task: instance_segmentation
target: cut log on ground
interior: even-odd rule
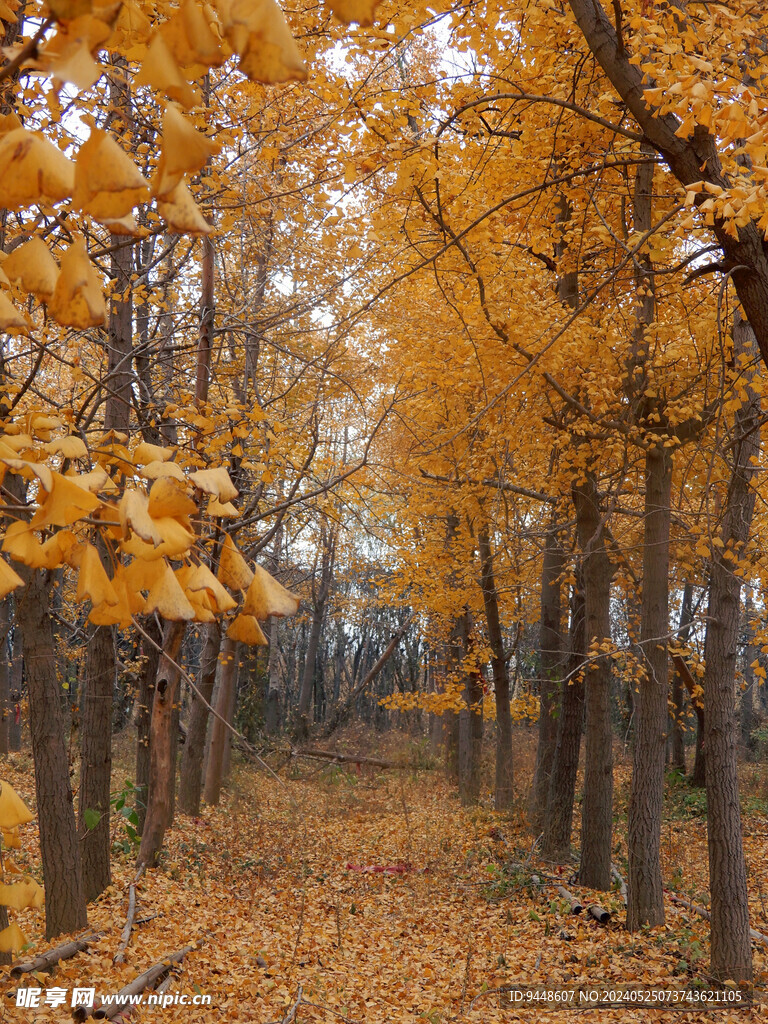
[[[567,889],[562,886],[558,886],[557,891],[563,899],[565,899],[570,905],[570,913],[576,915],[580,914],[583,909],[583,905],[578,898],[572,895]]]
[[[113,959],[113,964],[123,963],[125,960],[125,952],[130,941],[131,933],[134,924],[137,905],[136,896],[136,886],[142,875],[144,870],[142,866],[129,886],[129,898],[126,922],[122,931],[120,943]]]
[[[597,904],[592,904],[587,909],[588,916],[590,916],[601,924],[607,924],[611,917],[611,913]]]
[[[130,1005],[127,1001],[128,997],[137,995],[152,988],[168,974],[174,966],[180,963],[188,953],[198,948],[198,945],[189,945],[155,964],[118,992],[114,1002],[107,1005],[101,1005],[92,1007],[78,1006],[73,1009],[73,1019],[80,1024],[92,1016],[96,1019],[113,1019],[124,1012]]]
[[[412,766],[405,764],[401,764],[356,754],[347,754],[331,751],[326,751],[314,748],[292,749],[291,757],[303,757],[313,759],[326,760],[339,763],[350,763],[396,770],[401,769],[408,769]]]
[[[12,967],[9,975],[13,978],[17,978],[26,973],[37,971],[48,971],[61,961],[68,959],[86,950],[100,939],[102,933],[93,933],[65,943],[37,956],[34,960],[20,962]]]
[[[710,922],[710,913],[703,907],[678,897],[674,894],[670,894],[670,899],[673,904],[683,907],[696,913],[706,920]],[[751,928],[750,929],[750,936],[752,940],[768,946],[768,935]]]

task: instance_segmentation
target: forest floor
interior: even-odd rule
[[[70,1021],[69,992],[78,985],[113,994],[153,963],[186,945],[198,943],[168,991],[211,996],[211,1006],[144,1006],[130,1020],[168,1023],[219,1020],[308,1024],[460,1021],[486,1024],[543,1018],[554,1021],[743,1021],[768,1013],[767,1009],[683,1010],[542,1003],[513,1004],[508,986],[615,990],[618,986],[677,991],[701,984],[707,990],[708,923],[668,902],[667,925],[632,935],[625,931],[620,893],[591,893],[567,881],[573,866],[538,863],[523,804],[510,816],[495,815],[489,805],[462,809],[439,770],[386,771],[294,761],[279,779],[249,766],[236,766],[220,806],[195,819],[180,818],[170,832],[160,867],[147,873],[138,884],[139,919],[153,917],[135,927],[124,965],[112,963],[123,925],[135,854],[119,817],[114,822],[113,886],[89,909],[89,924],[105,933],[92,951],[62,963],[53,974],[8,981],[8,968],[0,968],[0,1021]],[[663,830],[664,873],[669,890],[697,903],[707,903],[707,858],[702,796],[675,779],[669,785]],[[754,928],[768,932],[768,817],[760,795],[764,771],[747,765],[744,780],[745,830]],[[31,758],[23,753],[0,765],[0,774],[34,807]],[[618,758],[616,864],[625,872],[625,819],[629,767]],[[586,904],[596,900],[613,915],[608,925],[573,915],[556,890],[559,881]],[[41,910],[15,914],[36,952],[46,948]],[[22,827],[24,848],[16,859],[21,867],[40,877],[34,824]],[[24,985],[43,989],[39,1008],[17,1008],[15,990]],[[758,945],[754,954],[759,986],[768,988],[768,948]],[[424,747],[399,740],[399,753],[430,763]],[[65,1006],[45,1005],[46,990],[67,989]],[[524,762],[530,763],[531,735],[523,736]]]

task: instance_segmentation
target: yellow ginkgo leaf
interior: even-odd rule
[[[187,493],[185,485],[171,477],[160,477],[153,483],[149,493],[148,510],[150,517],[169,517],[188,516],[194,514],[197,510],[197,505]]]
[[[11,924],[0,932],[0,952],[4,953],[17,954],[27,945],[27,938],[21,930],[16,922],[12,922]]]
[[[46,450],[52,454],[61,454],[64,458],[71,459],[77,459],[86,458],[88,454],[87,447],[81,438],[76,435],[69,435],[52,440],[45,445]]]
[[[145,599],[139,587],[134,584],[139,578],[138,571],[133,569],[137,579],[129,583],[129,576],[122,565],[118,563],[112,582],[113,587],[119,601],[116,605],[103,604],[93,607],[88,619],[96,625],[117,625],[126,628],[132,624],[132,616],[143,614],[145,607]],[[145,589],[149,589],[151,584],[149,580],[145,580]],[[146,576],[146,567],[140,567]]]
[[[214,496],[210,498],[207,509],[209,515],[213,517],[236,517],[240,516],[240,511],[230,502],[221,502]]]
[[[376,7],[378,6],[379,0],[327,0],[329,7],[339,20],[347,24],[355,22],[363,26],[368,26],[372,24]]]
[[[144,541],[155,546],[159,545],[162,540],[154,521],[149,512],[147,495],[142,491],[132,488],[126,488],[118,504],[119,516],[124,535],[128,537],[131,531],[136,534]]]
[[[187,109],[194,105],[196,98],[195,92],[184,77],[166,42],[160,34],[156,34],[150,43],[140,69],[133,81],[136,86],[145,85],[179,102]]]
[[[9,831],[32,820],[34,816],[9,783],[0,780],[0,830]]]
[[[9,849],[21,849],[21,841],[19,836],[18,827],[15,827],[7,830],[3,829],[0,829],[0,834],[2,837],[3,846]]]
[[[118,219],[108,218],[101,218],[100,223],[109,229],[112,234],[129,237],[138,237],[145,233],[136,221],[132,213]]]
[[[51,525],[68,526],[82,518],[100,506],[100,499],[91,492],[81,487],[70,477],[51,470],[52,487],[30,522],[31,526],[38,528]]]
[[[103,69],[94,59],[85,41],[76,38],[69,41],[56,53],[45,51],[41,54],[41,67],[51,73],[56,80],[72,84],[79,90],[85,90],[94,85],[102,73]]]
[[[219,150],[218,145],[196,130],[190,121],[173,105],[169,105],[164,113],[163,122],[162,151],[157,171],[152,183],[152,190],[155,195],[162,197],[168,196],[182,180],[186,173],[195,173],[203,167],[210,156]]]
[[[153,519],[157,530],[162,539],[159,549],[164,555],[172,558],[184,553],[195,543],[195,533],[188,527],[183,518],[179,518],[166,516]]]
[[[171,53],[179,66],[186,69],[191,77],[197,77],[196,72],[221,65],[227,57],[221,50],[219,38],[206,17],[202,5],[194,0],[185,0],[180,10],[161,26],[160,31]]]
[[[222,467],[216,467],[211,469],[199,470],[190,474],[190,481],[203,492],[213,495],[222,502],[227,502],[238,496],[239,492],[235,487],[226,469]]]
[[[190,574],[185,587],[186,592],[194,591],[207,590],[215,602],[217,610],[222,613],[232,610],[236,607],[237,603],[226,590],[207,566],[201,563]]]
[[[34,532],[26,522],[14,522],[7,526],[2,544],[2,551],[6,552],[12,559],[34,568],[41,568],[46,567],[47,559],[42,545]]]
[[[103,324],[106,319],[106,307],[101,282],[89,259],[85,244],[82,239],[76,239],[64,254],[61,260],[60,272],[49,308],[49,312],[60,325],[82,329]]]
[[[137,465],[144,465],[156,461],[164,462],[170,459],[174,453],[174,449],[169,446],[161,446],[142,441],[137,445],[132,454],[132,460]]]
[[[260,627],[258,622],[253,616],[241,613],[235,617],[227,630],[227,636],[232,639],[250,645],[268,646],[268,641]]]
[[[148,593],[145,608],[145,613],[150,614],[157,611],[163,618],[174,621],[187,621],[195,618],[195,610],[185,594],[168,563],[163,560],[161,572]]]
[[[148,42],[152,29],[152,24],[150,20],[133,0],[124,0],[120,7],[119,13],[113,27],[113,33],[109,43],[109,48],[122,51],[130,47],[137,47]]]
[[[141,475],[148,479],[154,480],[164,477],[171,477],[179,481],[184,482],[186,478],[180,466],[174,462],[151,461],[143,466],[140,471]]]
[[[98,129],[93,129],[88,140],[80,149],[76,162],[73,206],[92,215],[96,220],[118,219],[130,213],[133,207],[149,197],[148,183],[131,159],[120,147],[111,135]]]
[[[18,575],[8,564],[4,559],[0,559],[0,599],[4,598],[9,593],[20,586],[24,585],[24,581]]]
[[[182,234],[206,234],[211,232],[212,227],[205,219],[196,204],[188,187],[184,181],[180,181],[166,197],[158,199],[157,203],[159,215],[164,219],[172,230]]]
[[[85,473],[77,474],[76,479],[78,485],[89,491],[96,493],[103,491],[110,492],[115,492],[117,487],[110,477],[106,470],[101,465]]]
[[[80,550],[80,542],[70,530],[58,530],[42,544],[42,550],[45,561],[45,567],[52,570],[65,564],[73,566],[79,564]]]
[[[300,598],[286,589],[265,570],[257,564],[254,571],[254,577],[245,596],[242,612],[261,620],[266,620],[270,615],[281,616],[288,616],[296,613],[300,603]]]
[[[115,606],[120,601],[103,566],[98,552],[94,545],[87,543],[80,557],[80,569],[75,599],[80,602],[88,598],[94,606],[106,604]]]
[[[16,910],[23,910],[31,907],[38,908],[43,905],[44,895],[42,887],[32,879],[28,878],[21,882],[17,882],[9,885],[0,884],[0,905],[6,906]]]
[[[38,463],[27,460],[3,456],[0,460],[7,466],[13,470],[28,478],[34,476],[38,478],[41,484],[46,491],[50,491],[53,486],[53,478],[52,471],[43,463]]]
[[[51,12],[59,22],[68,22],[82,16],[91,14],[93,7],[93,0],[47,0],[47,6]]]
[[[233,48],[240,56],[240,69],[252,80],[267,83],[274,83],[306,77],[306,70],[297,46],[282,12],[275,0],[218,0],[217,6],[227,39]]]
[[[11,280],[19,282],[24,290],[30,292],[43,301],[48,302],[53,294],[59,273],[59,267],[40,236],[35,236],[12,251],[3,264],[3,269]]]
[[[218,572],[218,578],[224,585],[236,590],[247,590],[254,577],[254,574],[228,534],[225,534],[221,550]]]
[[[195,621],[202,622],[212,622],[216,620],[216,606],[209,591],[205,588],[197,589],[190,589],[189,583],[194,575],[195,568],[191,566],[184,566],[175,572],[176,577],[195,612]]]
[[[71,195],[74,187],[74,165],[58,148],[39,134],[20,128],[6,133],[0,140],[0,179],[3,183],[2,205],[8,209],[15,210],[37,203],[54,203],[67,198]]]
[[[7,333],[25,332],[29,329],[29,325],[24,317],[14,306],[5,293],[0,292],[0,331]]]

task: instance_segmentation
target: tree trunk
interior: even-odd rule
[[[584,684],[581,673],[586,646],[583,577],[581,567],[577,565],[576,582],[572,590],[568,669],[567,676],[563,681],[557,739],[550,783],[542,844],[542,857],[553,860],[568,860],[570,853],[574,802],[584,715]]]
[[[179,672],[174,662],[178,662],[185,626],[184,622],[169,622],[165,627],[162,645],[163,649],[155,683],[150,726],[150,764],[147,809],[138,859],[138,866],[154,867],[161,848],[166,830],[170,823],[170,790],[173,780],[177,741],[177,736],[172,734],[173,706],[178,697],[179,683]]]
[[[83,887],[87,902],[94,900],[111,884],[110,863],[110,811],[112,712],[115,666],[114,636],[110,626],[96,626],[91,634],[87,652],[83,693],[81,697],[81,771],[79,797],[78,827],[82,861]],[[94,827],[89,827],[85,817],[89,811],[100,815],[98,822]]]
[[[685,687],[679,671],[676,668],[673,674],[672,693],[673,719],[671,730],[672,741],[671,762],[672,767],[684,773],[686,769],[685,756],[685,740],[683,728],[683,720],[685,704],[684,699]],[[688,640],[693,616],[693,587],[689,581],[684,587],[677,638],[678,643],[684,643]]]
[[[278,639],[278,620],[277,616],[271,616],[269,622],[269,639],[268,678],[265,702],[265,730],[268,735],[274,735],[278,733],[280,726],[280,705],[281,683],[280,663]]]
[[[22,721],[21,706],[23,683],[23,639],[21,626],[18,613],[18,603],[17,601],[13,635],[10,678],[11,717],[9,723],[9,748],[11,752],[17,752],[21,750]]]
[[[224,752],[227,730],[220,718],[215,718],[213,722],[206,775],[204,797],[208,806],[215,806],[219,804],[223,776]],[[235,687],[237,662],[237,642],[225,637],[221,644],[221,652],[219,660],[219,682],[216,709],[218,715],[228,721],[227,715],[232,704],[233,692]]]
[[[471,613],[466,609],[460,620],[464,674],[463,706],[459,714],[459,766],[458,779],[460,802],[465,805],[471,805],[478,802],[480,793],[480,762],[481,758],[483,721],[482,706],[483,694],[482,677],[478,669],[469,662],[473,643]]]
[[[496,585],[493,567],[493,558],[488,527],[484,526],[478,534],[481,569],[481,582],[489,644],[491,652],[496,711],[497,736],[494,805],[496,811],[509,811],[512,807],[514,795],[514,777],[509,677],[507,663],[504,654]]]
[[[564,564],[564,554],[558,540],[558,526],[554,521],[547,530],[543,559],[540,602],[540,638],[539,642],[540,666],[540,708],[537,753],[531,799],[531,818],[534,831],[540,833],[543,828],[557,736],[556,702],[562,676],[561,591],[560,579]]]
[[[629,862],[627,926],[631,932],[645,924],[653,926],[665,923],[660,854],[660,841],[668,712],[668,662],[667,639],[669,616],[668,588],[672,469],[671,455],[662,442],[646,452],[641,640],[644,665],[636,702],[632,784],[628,821],[628,852]]]
[[[16,567],[28,583],[19,599],[17,614],[22,631],[24,661],[26,665],[30,714],[30,729],[34,762],[41,855],[45,888],[46,938],[50,939],[60,934],[78,931],[87,925],[86,903],[83,890],[81,861],[74,810],[54,648],[54,641],[49,610],[51,576],[48,572]]]
[[[154,616],[145,619],[143,627],[150,639],[142,638],[142,647],[143,663],[139,678],[139,687],[136,702],[135,720],[137,731],[136,766],[136,810],[139,821],[137,832],[142,834],[146,817],[148,800],[150,768],[150,726],[155,684],[160,658],[160,649],[162,645],[162,634]]]
[[[754,707],[755,673],[752,667],[758,656],[758,650],[754,642],[752,590],[748,587],[745,606],[744,645],[744,668],[743,673],[744,683],[741,695],[740,721],[741,733],[741,747],[745,759],[752,760],[755,755],[756,744],[753,734],[756,722]]]
[[[0,601],[0,757],[7,756],[10,750],[9,741],[10,725],[13,709],[11,699],[11,663],[9,655],[10,605],[11,598],[7,597]]]
[[[737,763],[738,727],[735,710],[735,669],[740,620],[740,576],[733,571],[748,540],[755,500],[751,484],[760,448],[759,424],[761,412],[759,396],[749,386],[745,400],[735,413],[733,467],[720,536],[723,545],[715,548],[711,568],[705,651],[704,700],[705,716],[704,731],[711,908],[711,975],[718,980],[751,981],[752,965],[746,874],[742,840]],[[736,314],[733,332],[734,361],[740,366],[742,357],[750,367],[757,354],[754,335],[747,323]]]
[[[590,655],[585,677],[585,703],[586,719],[584,792],[582,810],[581,856],[579,878],[581,884],[595,889],[608,890],[611,886],[613,766],[610,704],[611,661],[607,655]],[[582,558],[585,596],[585,615],[587,650],[593,644],[600,645],[610,638],[610,595],[613,566],[607,554],[597,482],[593,473],[589,471],[583,481],[573,487],[578,537],[583,554]]]
[[[192,698],[192,702],[181,764],[178,802],[180,811],[186,815],[199,816],[203,784],[203,764],[207,729],[210,713],[195,693]],[[207,624],[205,642],[203,651],[199,689],[204,699],[210,704],[214,686],[221,642],[221,630],[218,621]]]

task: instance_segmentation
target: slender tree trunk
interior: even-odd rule
[[[265,703],[265,730],[268,735],[274,735],[278,733],[280,726],[280,709],[281,679],[278,634],[278,620],[277,616],[270,616],[268,629],[269,635],[268,679]]]
[[[10,724],[12,716],[11,689],[11,661],[9,655],[10,603],[11,599],[7,597],[0,601],[0,757],[7,756],[10,749],[9,740]]]
[[[489,644],[491,652],[496,711],[497,736],[494,804],[496,811],[509,811],[512,807],[514,795],[514,776],[509,677],[504,651],[498,604],[498,597],[493,566],[493,558],[488,527],[484,526],[478,534],[481,569],[481,580]]]
[[[629,864],[627,926],[631,932],[646,924],[653,926],[665,923],[660,853],[660,840],[668,711],[668,588],[672,469],[671,455],[662,443],[646,452],[641,640],[644,664],[636,702],[635,733],[631,795],[628,819],[628,846]]]
[[[174,776],[173,768],[176,752],[177,736],[172,734],[173,706],[178,697],[179,683],[179,671],[175,664],[178,660],[184,633],[184,622],[169,622],[166,626],[163,638],[163,653],[160,659],[155,685],[150,725],[150,766],[147,809],[137,865],[150,867],[155,865],[169,823],[171,802],[170,791]]]
[[[544,857],[553,860],[566,860],[570,857],[573,811],[584,715],[584,683],[580,672],[586,648],[584,591],[581,567],[577,565],[576,582],[572,590],[569,646],[570,653],[567,665],[567,677],[563,680],[557,741],[553,762],[541,850]]]
[[[205,784],[205,801],[211,807],[219,804],[223,775],[224,748],[227,730],[220,718],[214,718],[212,728]],[[237,672],[237,643],[229,638],[224,638],[221,645],[221,652],[219,660],[219,682],[216,706],[216,711],[225,721],[229,721],[227,716],[231,707]]]
[[[672,738],[672,756],[671,761],[672,767],[684,773],[686,769],[685,756],[685,740],[683,728],[684,702],[685,685],[679,671],[675,669],[673,673],[672,698],[673,709],[672,713],[673,719],[671,730]],[[679,643],[685,643],[689,638],[693,615],[693,588],[691,582],[686,582],[684,587],[677,638]]]
[[[483,692],[481,675],[477,668],[469,663],[473,642],[472,633],[472,617],[467,607],[460,620],[460,630],[464,679],[463,706],[458,715],[459,733],[458,783],[460,800],[465,806],[477,803],[480,792],[480,764],[483,726],[482,705]]]
[[[21,750],[22,721],[21,708],[21,703],[23,684],[23,636],[18,614],[18,603],[17,601],[15,619],[13,631],[12,654],[10,678],[11,688],[11,715],[9,723],[9,747],[11,752],[17,752]]]
[[[723,546],[715,548],[711,568],[705,651],[704,700],[705,715],[704,732],[711,904],[711,975],[719,980],[751,981],[752,961],[746,875],[742,839],[737,766],[738,727],[735,710],[735,668],[740,619],[741,578],[733,570],[748,540],[755,500],[751,484],[760,447],[759,425],[761,410],[759,397],[749,386],[746,398],[735,414],[733,467],[720,536]],[[733,344],[736,366],[741,358],[757,359],[755,337],[749,325],[738,315],[734,319]]]
[[[111,884],[110,863],[110,803],[112,704],[115,675],[114,639],[111,627],[97,625],[91,634],[87,651],[84,686],[81,698],[81,776],[79,799],[78,827],[82,861],[83,883],[86,900],[90,902],[95,899]],[[86,819],[88,811],[97,813],[100,817],[95,827],[89,828]]]
[[[186,815],[199,816],[203,784],[203,765],[206,735],[210,713],[195,694],[192,698],[192,702],[181,764],[178,802],[180,811]],[[207,624],[202,659],[199,689],[204,699],[210,704],[213,692],[221,643],[221,630],[218,621]]]
[[[34,762],[40,842],[45,889],[46,939],[78,930],[87,926],[86,902],[82,882],[82,871],[68,761],[50,614],[50,573],[33,569],[16,568],[28,583],[18,602],[17,614],[22,630],[29,696],[31,737]]]
[[[612,735],[610,710],[611,661],[607,655],[591,655],[585,674],[585,702],[586,720],[584,793],[582,807],[581,857],[579,879],[582,884],[595,889],[608,890],[611,886],[613,767]],[[573,493],[579,541],[581,545],[585,596],[585,616],[587,647],[610,640],[610,594],[613,566],[607,553],[597,483],[594,474],[589,470],[582,482],[574,486]]]
[[[137,830],[140,835],[143,831],[148,802],[150,767],[150,726],[155,684],[160,658],[160,650],[162,643],[162,634],[154,616],[146,618],[143,627],[150,639],[142,638],[143,665],[140,673],[135,718],[137,733],[136,762],[136,809],[139,822]]]
[[[755,687],[755,673],[752,667],[758,656],[758,651],[754,641],[752,590],[748,588],[745,602],[744,651],[744,683],[741,695],[740,721],[741,733],[741,746],[745,759],[750,760],[754,759],[756,745],[753,733],[755,726],[754,695]]]
[[[540,702],[539,729],[536,761],[531,799],[531,817],[534,830],[539,833],[543,828],[557,736],[556,703],[562,677],[561,590],[560,579],[564,564],[564,554],[558,540],[558,526],[554,521],[548,529],[545,542],[542,571],[540,611]]]

